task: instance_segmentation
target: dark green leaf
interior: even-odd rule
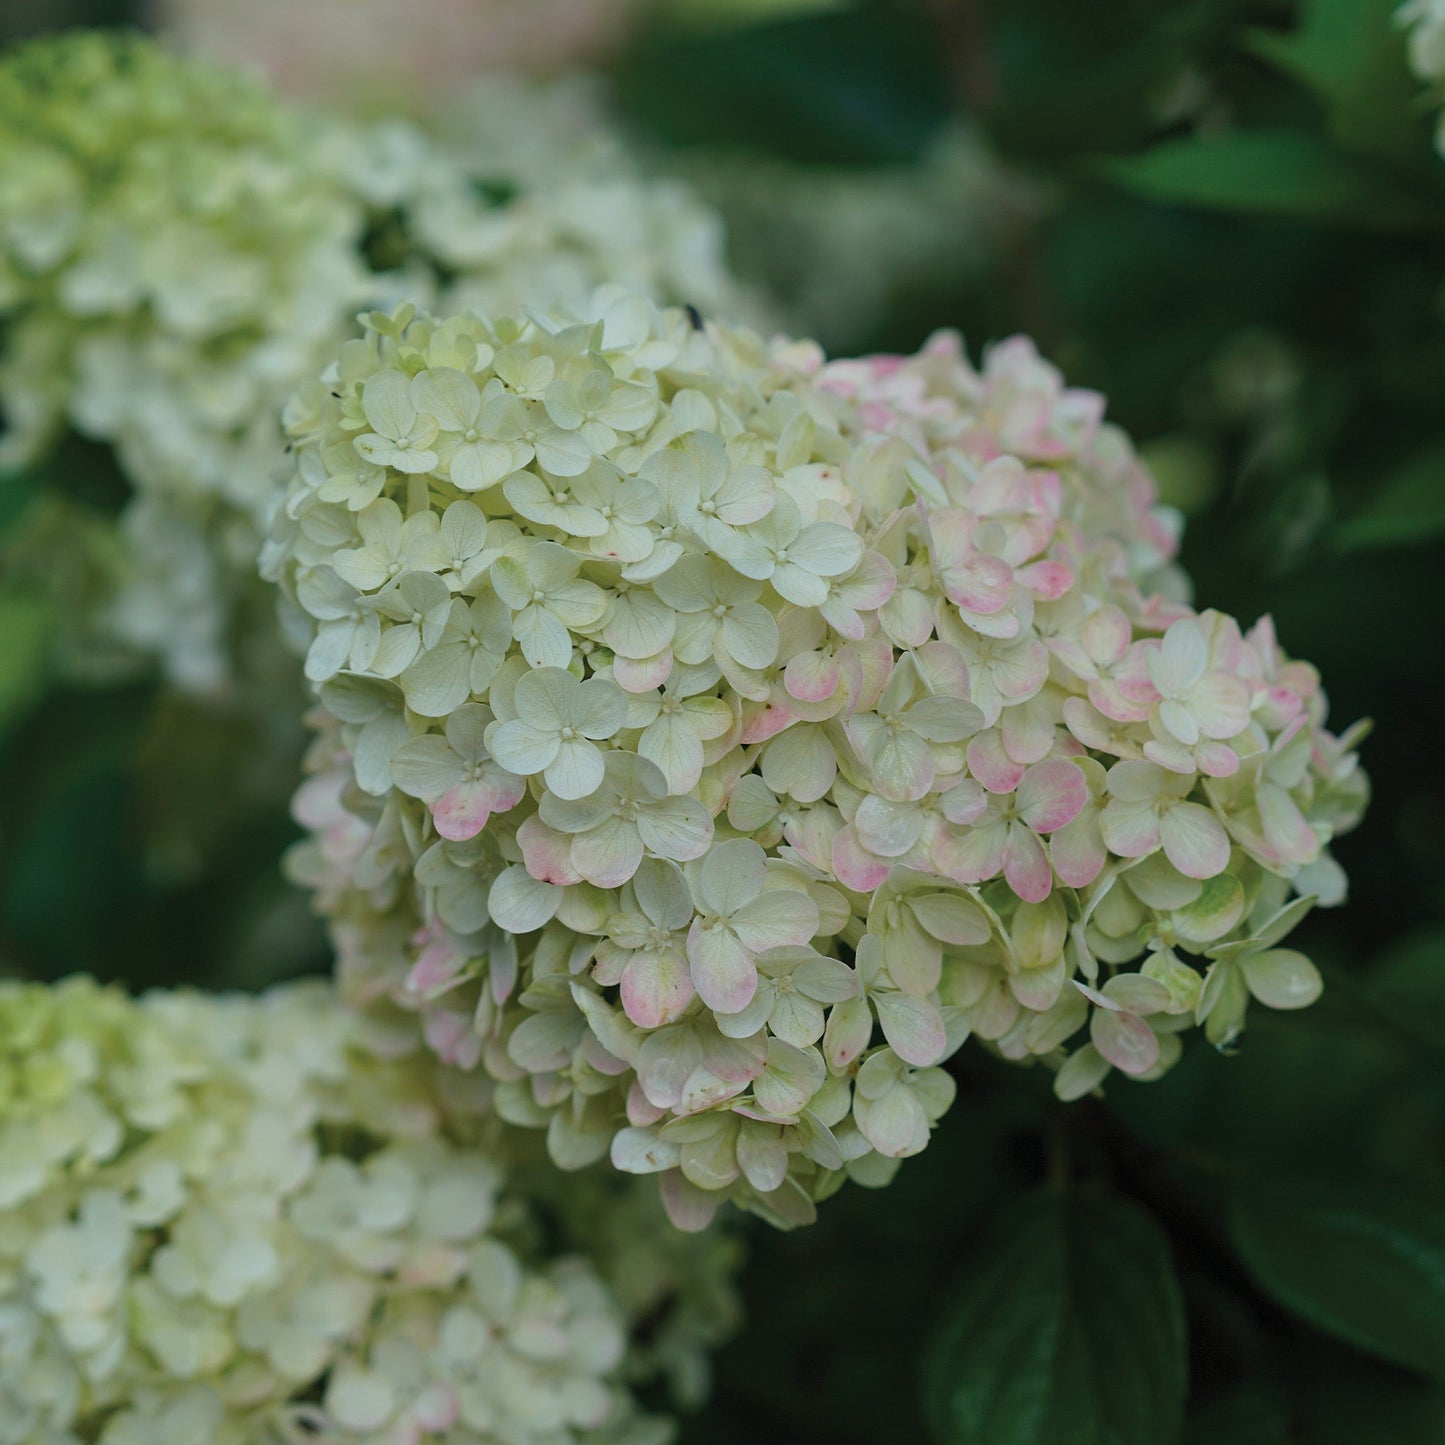
[[[1231,1390],[1191,1416],[1184,1433],[1183,1445],[1289,1445],[1290,1435],[1287,1411],[1273,1393],[1258,1381],[1251,1381]]]
[[[1026,1197],[1012,1208],[963,1280],[925,1359],[925,1401],[932,1432],[941,1445],[1168,1445],[1178,1436],[1185,1386],[1185,1323],[1167,1241],[1151,1219],[1127,1202],[1046,1191]]]
[[[618,74],[619,100],[632,119],[673,144],[741,147],[811,161],[881,163],[912,160],[948,114],[948,83],[935,25],[904,9],[877,13],[849,7],[841,12],[803,17],[737,31],[697,35],[660,32],[648,37]]]
[[[1323,139],[1305,130],[1258,129],[1218,132],[1164,143],[1140,156],[1108,162],[1105,170],[1119,183],[1158,202],[1254,214],[1291,217],[1371,228],[1435,227],[1440,224],[1438,211],[1403,187],[1394,186],[1367,167],[1331,149]]]
[[[1346,551],[1403,546],[1428,541],[1445,533],[1445,444],[1418,454],[1380,482],[1363,508],[1337,526],[1335,533],[1337,543]]]
[[[0,730],[38,697],[46,679],[51,620],[49,610],[39,599],[20,596],[0,596]]]
[[[658,21],[682,30],[709,32],[743,29],[752,26],[842,9],[846,0],[664,0],[658,7]]]
[[[41,476],[34,470],[0,473],[0,537],[9,531],[24,515],[41,489]]]
[[[1288,1371],[1295,1423],[1289,1445],[1432,1445],[1445,1441],[1445,1389],[1311,1336],[1291,1341]]]
[[[74,971],[100,972],[108,945],[118,934],[126,944],[125,927],[132,921],[143,881],[137,855],[124,847],[130,802],[126,778],[110,756],[114,749],[98,746],[90,756],[82,757],[48,787],[46,805],[23,830],[5,836],[4,890],[0,924],[8,945],[34,976],[54,978]]]
[[[1318,1328],[1368,1352],[1445,1381],[1445,1212],[1388,1189],[1290,1180],[1240,1187],[1230,1205],[1230,1229],[1235,1244],[1256,1282],[1284,1306]]]
[[[975,45],[978,67],[989,79],[981,94],[991,137],[1007,150],[1048,166],[1080,154],[1131,151],[1157,132],[1161,77],[1179,75],[1204,48],[1223,42],[1232,29],[1224,5],[1206,4],[1182,5],[1173,0],[1144,0],[1129,4],[1083,5],[1074,0],[1032,0],[1028,3],[936,5],[941,13],[985,15],[986,46]],[[959,22],[954,43],[960,50],[967,42],[967,25]]]
[[[1407,67],[1403,29],[1394,21],[1399,0],[1308,0],[1294,32],[1254,31],[1248,37],[1249,48],[1309,89],[1324,105],[1331,133],[1342,145],[1370,154],[1402,157],[1428,149],[1428,125],[1412,101],[1421,88]]]
[[[1445,928],[1435,924],[1403,940],[1390,949],[1376,963],[1366,980],[1355,983],[1370,1002],[1410,1035],[1437,1049],[1445,1048]]]

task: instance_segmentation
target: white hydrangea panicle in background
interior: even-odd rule
[[[0,362],[0,468],[42,463],[66,427],[110,446],[140,514],[122,521],[120,567],[114,596],[77,610],[73,596],[56,598],[66,625],[160,657],[173,678],[191,688],[214,689],[227,673],[225,620],[240,579],[217,534],[229,516],[261,517],[276,474],[279,437],[271,414],[299,378],[336,344],[345,317],[367,294],[359,243],[363,210],[340,186],[319,183],[307,122],[277,106],[253,83],[207,66],[179,62],[140,38],[78,33],[16,47],[0,61],[0,310],[5,336]],[[79,493],[89,478],[65,478]],[[23,525],[13,548],[27,550]]]
[[[575,75],[543,83],[497,74],[481,78],[430,117],[427,125],[397,118],[333,125],[320,147],[324,163],[337,180],[366,203],[372,223],[367,249],[372,268],[381,274],[376,294],[448,311],[580,304],[604,281],[711,313],[750,318],[761,315],[761,300],[740,288],[726,270],[723,220],[682,181],[646,173],[614,123],[605,87],[594,77]]]
[[[344,994],[413,1008],[441,1059],[491,1079],[501,1116],[545,1131],[552,1159],[572,1169],[607,1155],[624,1172],[657,1173],[672,1218],[696,1227],[727,1197],[780,1223],[803,1222],[846,1177],[879,1184],[926,1140],[954,1094],[944,1061],[972,1035],[1009,1060],[1046,1063],[1065,1099],[1090,1091],[1112,1070],[1146,1080],[1170,1067],[1191,1024],[1224,1046],[1243,1029],[1249,1000],[1290,1009],[1313,1001],[1319,976],[1281,940],[1312,903],[1339,903],[1345,882],[1327,847],[1366,800],[1350,734],[1331,736],[1316,671],[1283,655],[1267,618],[1246,632],[1230,617],[1189,607],[1174,561],[1177,526],[1097,395],[1069,389],[1023,338],[1002,343],[976,369],[946,333],[915,355],[828,362],[812,343],[773,342],[606,287],[582,311],[496,318],[377,315],[291,414],[297,464],[263,564],[313,622],[306,674],[318,689],[317,740],[295,811],[312,834],[291,861],[331,922]]]
[[[707,1389],[706,1350],[733,1326],[735,1247],[719,1235],[686,1242],[647,1217],[655,1203],[613,1177],[573,1179],[565,1208],[530,1193],[516,1138],[426,1059],[379,1056],[374,1046],[391,1040],[342,1007],[327,984],[294,985],[257,998],[154,994],[136,1002],[80,979],[53,987],[0,985],[0,1208],[0,1439],[7,1445],[91,1441],[112,1445],[192,1445],[204,1438],[249,1445],[318,1439],[348,1445],[404,1440],[466,1445],[670,1440],[668,1421],[641,1416],[628,1385],[666,1373],[695,1403]],[[556,1255],[558,1234],[575,1252]]]
[[[644,179],[584,87],[530,87],[500,77],[451,119],[457,139],[440,139],[407,122],[360,122],[287,109],[254,82],[133,37],[81,32],[19,46],[0,60],[0,470],[43,465],[67,428],[113,449],[122,492],[118,531],[94,530],[95,510],[75,502],[72,551],[87,547],[86,568],[110,584],[80,605],[55,582],[57,613],[67,631],[84,634],[63,649],[78,664],[124,647],[138,663],[157,658],[171,682],[195,691],[238,693],[238,658],[273,637],[242,639],[257,550],[285,463],[277,416],[285,400],[355,329],[358,306],[402,298],[451,307],[583,300],[600,281],[619,279],[658,298],[729,311],[744,304],[723,269],[721,222],[677,181]],[[22,560],[38,537],[22,523],[9,546]],[[87,479],[64,476],[58,486],[79,496]]]

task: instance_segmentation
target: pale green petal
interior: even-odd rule
[[[474,381],[463,372],[450,367],[439,367],[418,373],[411,382],[411,401],[417,411],[432,416],[444,432],[464,432],[476,422],[481,406],[480,393]]]
[[[685,928],[693,915],[692,899],[682,872],[671,862],[649,858],[642,864],[633,880],[633,888],[638,904],[645,916],[655,924],[671,929]]]
[[[477,704],[465,704],[449,715],[444,729],[447,741],[462,761],[479,762],[488,755],[485,743],[485,731],[492,719],[487,709]]]
[[[571,853],[572,865],[590,882],[601,888],[618,888],[634,875],[643,857],[643,846],[637,826],[613,816],[594,829],[573,838]]]
[[[1239,965],[1250,993],[1266,1006],[1277,1009],[1293,1009],[1306,1007],[1314,1003],[1320,996],[1323,986],[1318,970],[1308,957],[1298,951],[1287,949],[1272,949],[1261,953],[1241,958]]]
[[[729,654],[746,668],[764,668],[771,666],[777,657],[780,640],[776,621],[766,609],[756,604],[744,604],[732,608],[724,619],[720,632],[720,639]]]
[[[554,428],[539,437],[537,444],[537,460],[546,470],[559,477],[571,477],[580,475],[589,467],[593,459],[592,449],[580,433],[564,431]]]
[[[788,547],[788,560],[814,574],[824,577],[840,576],[852,570],[863,557],[863,540],[857,533],[833,523],[818,522],[805,527],[800,534]]]
[[[736,1013],[749,1005],[757,986],[757,970],[750,955],[726,926],[705,926],[696,921],[688,934],[687,951],[694,985],[703,1002],[720,1013]]]
[[[583,798],[594,792],[602,783],[604,775],[603,755],[595,745],[582,739],[558,742],[555,757],[545,768],[544,775],[547,787],[561,798],[568,799]],[[511,767],[498,753],[498,761],[511,772],[519,771]]]
[[[408,707],[426,717],[444,717],[470,697],[470,657],[466,648],[459,644],[445,643],[430,653],[425,653],[401,674],[400,681]]]
[[[554,761],[559,751],[560,743],[555,730],[540,730],[524,719],[519,718],[501,725],[490,737],[489,744],[493,756],[500,766],[517,776],[526,777],[542,771]]]
[[[512,632],[527,662],[534,668],[565,668],[572,658],[572,637],[568,630],[549,609],[539,605],[528,605],[513,618]]]
[[[677,861],[687,861],[701,857],[707,850],[713,836],[712,816],[701,803],[691,797],[673,797],[639,811],[637,828],[648,850],[662,857]]]
[[[543,926],[554,916],[560,904],[564,890],[559,887],[531,878],[524,866],[517,864],[504,871],[493,881],[487,900],[487,910],[494,923],[508,933],[525,934]]]
[[[733,928],[744,947],[754,954],[773,948],[805,944],[815,935],[819,919],[817,906],[809,896],[792,889],[776,889],[760,894],[730,914]]]
[[[434,734],[410,739],[391,758],[391,776],[397,787],[411,796],[431,802],[464,780],[465,770],[461,760],[445,738]]]
[[[403,372],[392,370],[382,370],[367,378],[362,389],[362,411],[372,428],[382,436],[395,440],[405,437],[417,419],[417,413],[412,401],[410,380]]]
[[[766,876],[765,855],[761,847],[750,840],[732,840],[719,844],[709,851],[701,866],[700,881],[701,902],[716,914],[727,918],[761,893]]]

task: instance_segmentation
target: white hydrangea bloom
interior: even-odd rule
[[[42,461],[68,428],[113,449],[124,489],[118,532],[74,502],[65,545],[95,553],[96,586],[82,599],[68,576],[51,567],[36,582],[54,590],[65,627],[96,639],[68,645],[67,655],[93,675],[96,652],[159,660],[171,682],[193,691],[235,691],[246,651],[275,651],[274,629],[253,601],[255,555],[285,462],[277,419],[284,401],[354,330],[358,306],[408,297],[425,304],[502,306],[583,299],[601,280],[618,279],[660,298],[731,310],[742,304],[723,267],[721,222],[677,181],[644,179],[594,104],[567,87],[528,87],[500,77],[450,119],[457,138],[438,138],[407,122],[353,122],[287,109],[248,79],[177,57],[138,37],[77,33],[16,47],[0,65],[0,472]],[[379,409],[398,402],[377,383],[368,453],[353,453],[352,500],[359,510],[378,494],[386,465],[426,469],[437,438],[460,479],[475,468],[479,486],[506,446],[481,453],[466,437],[478,415],[434,418],[434,438],[408,434],[403,404],[387,427]],[[626,412],[626,395],[573,397],[596,427]],[[509,444],[517,451],[540,403],[526,403]],[[40,537],[22,525],[11,548],[23,555]],[[546,451],[558,429],[547,425],[536,440]]]
[[[137,1002],[79,979],[51,987],[0,984],[0,1183],[7,1203],[0,1238],[0,1440],[8,1445],[92,1441],[113,1445],[290,1444],[305,1439],[360,1445],[403,1439],[449,1445],[560,1445],[602,1439],[667,1438],[666,1422],[641,1418],[628,1385],[668,1373],[680,1400],[696,1404],[706,1381],[705,1351],[734,1326],[734,1247],[713,1237],[683,1247],[648,1216],[649,1199],[611,1175],[575,1182],[564,1201],[537,1192],[526,1152],[478,1097],[463,1099],[426,1055],[386,1061],[367,1047],[377,1028],[341,1006],[329,985],[297,984],[256,999],[154,994]],[[546,1256],[541,1242],[550,1231],[579,1252]]]
[[[297,465],[265,553],[266,569],[314,620],[307,674],[320,685],[314,772],[297,805],[313,837],[292,859],[331,921],[344,991],[416,1009],[440,1058],[493,1079],[502,1116],[544,1130],[553,1160],[572,1169],[608,1154],[620,1171],[659,1174],[672,1218],[695,1227],[727,1197],[778,1222],[802,1222],[846,1176],[877,1184],[925,1142],[953,1095],[943,1063],[972,1033],[1009,1059],[1048,1064],[1064,1098],[1088,1091],[1111,1069],[1150,1079],[1171,1065],[1191,1022],[1224,1045],[1242,1029],[1247,1002],[1302,1007],[1319,991],[1313,967],[1277,944],[1312,902],[1339,902],[1345,885],[1327,843],[1357,819],[1367,792],[1348,735],[1330,736],[1317,674],[1281,654],[1267,618],[1252,629],[1182,603],[1173,530],[1127,440],[1020,338],[996,347],[977,371],[947,334],[914,356],[827,362],[811,343],[772,343],[608,287],[578,311],[436,321],[402,307],[342,353],[292,423]],[[358,505],[355,459],[385,455]]]

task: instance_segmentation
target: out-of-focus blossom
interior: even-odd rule
[[[316,1438],[354,1445],[424,1440],[453,1445],[666,1438],[666,1422],[641,1418],[628,1386],[666,1373],[685,1402],[696,1404],[707,1386],[706,1351],[737,1318],[728,1284],[736,1249],[718,1236],[688,1242],[648,1218],[656,1203],[614,1175],[571,1181],[567,1201],[533,1193],[526,1140],[500,1126],[481,1095],[463,1099],[427,1054],[384,1058],[373,1046],[388,1034],[345,1009],[326,984],[293,985],[256,998],[153,994],[136,1002],[77,978],[53,987],[0,986],[0,1411],[0,1442],[94,1440],[111,1445],[193,1445],[204,1438],[242,1445]]]
[[[594,62],[620,46],[643,9],[642,0],[413,0],[404,7],[381,0],[265,0],[238,6],[222,0],[154,0],[153,15],[162,33],[185,50],[223,64],[259,71],[285,95],[344,106],[424,111],[464,89],[481,71],[540,76]]]

